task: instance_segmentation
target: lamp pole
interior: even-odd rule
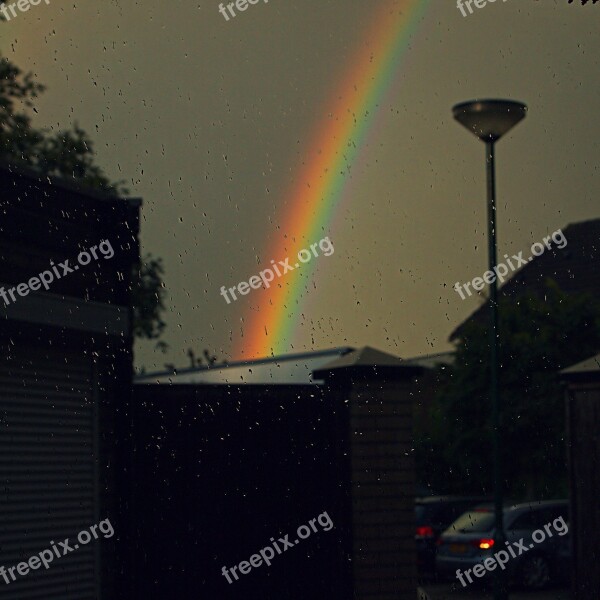
[[[503,523],[502,459],[500,446],[501,428],[498,386],[498,317],[497,294],[497,281],[495,276],[489,286],[489,334],[490,356],[490,393],[492,412],[492,432],[493,478],[495,521],[494,549],[504,549],[506,540]],[[487,193],[488,243],[488,257],[489,271],[496,272],[497,260],[496,219],[495,166],[494,141],[487,141],[485,145],[486,149]],[[494,600],[504,600],[508,598],[502,569],[494,578]]]
[[[497,265],[495,165],[495,142],[526,116],[527,108],[523,103],[505,100],[475,100],[455,105],[453,109],[454,118],[485,143],[487,186],[488,254],[489,271],[494,273]],[[503,485],[501,451],[501,426],[500,403],[498,388],[498,318],[497,285],[496,277],[493,277],[489,287],[489,334],[490,356],[490,387],[489,392],[492,411],[492,453],[495,523],[494,546],[497,550],[504,549],[506,539],[503,521]],[[494,600],[507,600],[509,596],[504,570],[495,570],[494,575]]]

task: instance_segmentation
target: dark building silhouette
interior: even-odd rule
[[[499,289],[498,297],[514,299],[525,293],[541,293],[547,278],[553,279],[564,293],[590,293],[596,297],[600,296],[600,218],[572,224],[561,230],[568,243],[562,250],[554,244],[548,249],[511,275]],[[465,324],[473,319],[479,322],[487,323],[488,315],[488,304],[487,299],[472,315],[452,331],[449,339],[452,341],[462,336]],[[505,258],[498,256],[498,262],[506,262]],[[528,258],[527,253],[523,251],[523,257]]]
[[[586,600],[597,596],[600,585],[600,571],[598,567],[600,553],[595,545],[590,544],[590,540],[596,539],[600,533],[600,511],[597,506],[600,491],[600,354],[561,371],[566,385],[568,467],[569,471],[570,525],[572,555],[571,584],[574,600]]]
[[[30,170],[0,165],[0,288],[8,300],[0,299],[0,484],[0,565],[9,570],[54,545],[64,554],[65,548],[57,545],[68,537],[73,548],[78,533],[108,518],[116,535],[105,539],[102,535],[59,557],[55,556],[48,569],[37,567],[0,581],[1,597],[7,600],[51,598],[82,600],[117,598],[115,581],[124,555],[119,545],[125,530],[121,515],[123,483],[129,476],[121,441],[126,439],[125,410],[131,398],[132,340],[130,297],[132,265],[138,260],[138,200],[121,201]],[[89,254],[89,263],[86,254],[94,246],[97,258]],[[99,249],[99,242],[109,240]]]
[[[175,374],[145,375],[135,386],[133,416],[135,485],[132,490],[132,519],[136,524],[133,548],[134,598],[162,598],[168,595],[183,598],[285,598],[289,600],[310,598],[413,599],[416,593],[416,557],[414,541],[414,470],[412,454],[413,388],[422,367],[405,365],[399,358],[368,348],[356,350],[343,349],[292,356]],[[316,531],[273,560],[228,583],[221,568],[231,569],[287,533],[294,542],[298,528],[326,511],[335,526],[329,531]],[[248,383],[238,384],[241,375],[251,377]],[[175,383],[184,380],[200,377],[197,383]]]

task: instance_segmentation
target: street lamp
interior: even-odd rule
[[[495,272],[497,262],[496,233],[495,168],[494,143],[526,116],[527,106],[523,103],[507,100],[471,100],[453,106],[453,117],[486,144],[487,181],[488,250],[489,262],[489,271]],[[500,419],[498,385],[498,327],[497,284],[495,276],[489,286],[490,354],[490,395],[492,406],[492,424],[493,428],[492,443],[495,519],[494,548],[504,549],[506,540],[503,523],[502,465],[500,451]],[[494,600],[506,600],[509,596],[503,571],[498,570],[494,575]]]

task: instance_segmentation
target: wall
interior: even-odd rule
[[[596,544],[589,541],[597,539],[600,532],[600,510],[598,501],[600,494],[600,380],[592,383],[571,383],[567,395],[567,428],[571,521],[570,525],[573,561],[571,579],[574,600],[585,600],[597,596],[600,585],[600,570],[598,566],[600,559],[600,552]]]

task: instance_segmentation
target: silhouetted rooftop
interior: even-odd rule
[[[568,243],[561,250],[553,242],[550,250],[546,249],[542,255],[535,257],[512,276],[499,290],[499,298],[515,298],[528,292],[539,293],[543,290],[545,279],[550,278],[554,280],[562,291],[569,294],[588,292],[597,297],[600,296],[600,218],[572,224],[561,230]],[[450,342],[461,336],[464,326],[473,319],[483,321],[488,316],[488,300],[483,304],[452,332],[449,338]],[[527,259],[527,254],[523,251],[523,257]],[[499,262],[505,262],[503,258],[499,257]]]

